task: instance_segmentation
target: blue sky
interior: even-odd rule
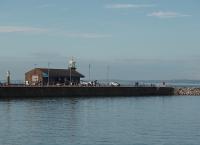
[[[0,0],[0,80],[5,78],[6,71],[10,69],[13,79],[23,79],[26,71],[34,67],[34,63],[39,67],[46,67],[49,61],[52,67],[57,68],[63,68],[67,67],[67,62],[72,55],[77,60],[78,70],[88,77],[88,65],[91,64],[92,79],[106,79],[106,67],[109,65],[110,69],[110,78],[126,80],[153,79],[159,79],[163,80],[170,79],[200,79],[200,66],[198,65],[200,61],[200,0],[83,0],[22,0]]]

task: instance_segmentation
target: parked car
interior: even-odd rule
[[[80,84],[82,86],[89,86],[89,82],[81,81]]]
[[[110,81],[109,86],[114,86],[115,87],[120,86],[120,84],[116,82],[111,82]]]
[[[62,86],[62,84],[60,83],[56,83],[56,86]]]

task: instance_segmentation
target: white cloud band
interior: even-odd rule
[[[187,17],[192,15],[180,14],[182,13],[173,12],[167,11],[169,12],[157,11],[159,12],[154,12],[147,15],[148,16],[162,18],[170,18],[183,17]]]
[[[68,37],[77,38],[108,38],[113,36],[108,34],[104,34],[90,33],[65,33],[64,35]]]
[[[35,33],[40,33],[47,32],[47,29],[38,28],[30,27],[25,27],[11,26],[0,26],[0,33],[9,33],[18,32],[22,32],[26,33],[24,32]]]
[[[74,38],[108,38],[113,36],[109,34],[90,33],[86,32],[81,33],[73,32],[66,32],[59,30],[47,29],[32,27],[27,27],[11,26],[0,26],[0,33],[21,33],[42,34],[44,33],[45,34],[61,35],[62,36]]]
[[[148,4],[145,5],[141,4],[108,4],[110,5],[106,5],[105,8],[112,9],[120,9],[135,8],[143,8],[150,7],[154,7],[154,5]]]

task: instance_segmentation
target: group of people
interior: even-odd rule
[[[166,83],[164,82],[162,82],[162,83],[158,85],[159,84],[152,84],[151,82],[150,86],[152,87],[166,87]],[[140,87],[149,86],[149,85],[143,83],[135,82],[135,87]]]
[[[90,81],[88,82],[82,81],[80,82],[80,86],[100,86],[100,82],[99,84],[97,80],[94,81]]]

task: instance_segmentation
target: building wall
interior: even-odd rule
[[[50,76],[49,80],[49,84],[52,85],[56,85],[58,83],[62,84],[69,85],[70,81],[70,77],[62,77],[56,76],[58,77],[52,77]],[[74,84],[79,84],[80,82],[80,78],[78,77],[71,77],[71,82]],[[46,85],[48,81],[48,78],[43,78],[43,85]]]
[[[42,76],[43,72],[39,69],[34,69],[30,71],[25,74],[25,81],[28,81],[29,85],[47,85],[48,81],[48,77],[43,78],[43,74]],[[56,85],[58,83],[62,83],[60,84],[66,83],[64,84],[68,85],[70,81],[70,77],[68,76],[65,77],[55,76],[52,77],[50,72],[49,83],[49,85]],[[73,77],[72,75],[71,80],[72,83],[73,81],[73,84],[79,84],[80,82],[80,77]],[[38,76],[38,81],[36,82],[33,81],[33,76]]]
[[[34,85],[36,82],[35,83],[32,79],[33,76],[38,76],[38,82],[43,82],[42,71],[39,69],[34,69],[30,71],[25,74],[25,81],[28,81],[30,85]]]

